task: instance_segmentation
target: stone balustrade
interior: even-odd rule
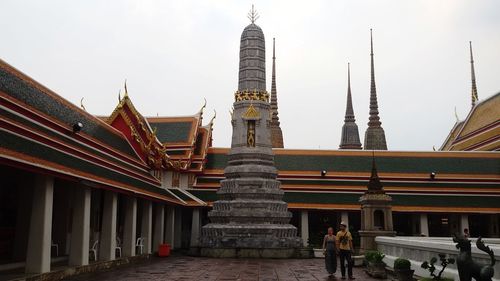
[[[421,267],[422,262],[428,261],[433,257],[437,257],[440,252],[448,255],[448,256],[456,259],[459,252],[451,238],[443,237],[376,237],[377,249],[386,255],[384,261],[390,269],[392,267],[395,259],[399,257],[409,259],[415,272],[416,276],[429,277],[429,272]],[[495,273],[493,280],[500,281],[500,239],[488,239],[486,238],[482,240],[494,251],[497,262],[494,267]],[[476,238],[471,238],[472,250],[472,255],[473,259],[483,264],[490,264],[490,257],[485,253],[479,250],[475,245]],[[446,277],[452,278],[459,280],[456,264],[448,265],[443,274]],[[435,266],[440,270],[441,266]]]

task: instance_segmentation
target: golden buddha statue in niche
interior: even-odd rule
[[[247,126],[247,146],[250,147],[255,147],[255,120],[249,120]]]

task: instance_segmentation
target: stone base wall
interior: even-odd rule
[[[313,256],[312,249],[306,248],[284,249],[267,249],[263,248],[253,249],[247,248],[243,249],[233,248],[201,248],[200,253],[202,256],[220,258],[271,258],[275,259],[300,258],[312,258]]]

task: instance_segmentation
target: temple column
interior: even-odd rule
[[[127,257],[128,256],[136,256],[136,236],[137,214],[137,199],[134,197],[127,197],[125,201],[125,207],[124,209],[125,213],[123,233],[123,247],[122,245],[123,256]]]
[[[113,192],[109,191],[104,191],[104,198],[103,211],[102,222],[101,237],[99,255],[99,260],[107,261],[115,259],[116,243],[116,235],[117,213],[117,194]]]
[[[175,208],[172,206],[167,206],[166,218],[165,233],[165,243],[169,244],[172,248],[174,248],[175,228]]]
[[[200,219],[200,209],[195,208],[194,210],[193,208],[192,219],[191,236],[190,247],[197,247],[199,246],[200,232],[201,228]]]
[[[427,214],[420,214],[420,235],[424,235],[428,237],[429,236],[429,232],[428,221]]]
[[[462,235],[464,233],[464,229],[469,229],[469,224],[468,215],[466,214],[462,214],[460,217],[460,227],[459,231]]]
[[[158,251],[160,243],[161,244],[163,244],[164,238],[164,205],[159,203],[155,205],[155,216],[154,229],[152,245],[152,252],[154,252]]]
[[[143,200],[142,209],[141,233],[141,237],[144,238],[144,242],[143,254],[149,254],[153,251],[151,251],[152,241],[152,206],[151,201]]]
[[[89,262],[89,249],[90,227],[90,216],[91,194],[91,189],[83,186],[78,186],[74,188],[73,207],[73,211],[71,243],[69,255],[69,266],[76,266],[87,265]]]
[[[308,246],[309,234],[309,217],[308,212],[307,210],[303,210],[302,212],[301,210],[301,237],[303,242],[303,246],[306,247]]]
[[[342,212],[341,213],[341,221],[345,223],[346,225],[346,229],[349,229],[349,221],[348,212],[344,211]]]
[[[44,273],[50,271],[51,261],[52,212],[53,208],[53,197],[54,181],[53,177],[42,175],[36,175],[34,184],[32,210],[31,215],[26,262],[26,273]]]
[[[173,245],[175,249],[181,248],[182,244],[182,210],[178,207],[176,207],[175,210],[174,232],[174,243]]]

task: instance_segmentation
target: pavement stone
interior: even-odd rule
[[[209,281],[314,281],[343,281],[340,277],[339,268],[335,277],[329,276],[324,267],[324,259],[282,259],[278,260],[266,259],[223,259],[196,257],[179,256],[164,258],[154,258],[148,263],[114,269],[108,271],[82,275],[67,279],[75,281],[90,280],[88,281],[135,280],[174,281],[196,281],[200,280]],[[355,281],[371,281],[375,280],[367,275],[363,270],[365,268],[354,268]]]

